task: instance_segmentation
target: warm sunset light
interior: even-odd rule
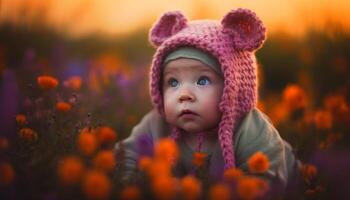
[[[349,181],[350,147],[350,0],[0,0],[0,199],[87,199],[92,200],[115,199],[174,199],[183,200],[206,199],[305,199],[350,199]]]
[[[232,8],[244,7],[254,10],[263,20],[270,31],[283,30],[293,34],[299,34],[303,32],[306,26],[312,26],[315,28],[321,28],[330,22],[335,22],[347,28],[350,28],[350,15],[349,13],[350,1],[344,0],[336,0],[332,1],[326,0],[313,1],[309,0],[291,0],[287,1],[269,0],[195,0],[174,0],[170,1],[158,0],[139,1],[137,0],[121,1],[111,0],[78,0],[74,1],[66,0],[55,1],[51,0],[44,1],[36,0],[2,0],[0,4],[0,21],[9,21],[20,24],[25,23],[32,24],[35,20],[44,22],[59,29],[63,27],[70,33],[77,34],[81,34],[93,32],[112,33],[126,33],[140,28],[147,27],[164,11],[178,9],[182,10],[191,18],[203,18],[203,17],[220,19],[222,15]]]

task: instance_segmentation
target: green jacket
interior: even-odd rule
[[[278,132],[271,123],[266,115],[257,109],[254,109],[247,113],[233,137],[236,166],[248,174],[248,168],[247,161],[255,152],[260,151],[267,155],[269,159],[270,166],[267,172],[259,176],[267,180],[281,191],[285,190],[288,182],[297,172],[298,163],[289,144],[281,138]],[[164,118],[158,114],[156,110],[153,110],[144,116],[140,123],[134,127],[130,136],[122,141],[123,151],[124,176],[130,176],[133,172],[137,171],[137,161],[140,155],[152,149],[154,144],[159,138],[166,137],[170,132],[170,128]],[[221,179],[224,169],[224,162],[221,151],[220,145],[217,141],[208,157],[208,171],[211,177],[215,179]],[[185,175],[193,169],[192,160],[193,151],[183,141],[179,140],[178,144],[180,151],[180,158],[177,167],[177,176]],[[120,141],[116,146],[117,151],[122,146]]]

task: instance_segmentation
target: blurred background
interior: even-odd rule
[[[152,24],[164,11],[181,9],[190,20],[207,18],[220,20],[229,10],[240,7],[252,9],[265,22],[268,31],[266,43],[256,53],[259,66],[259,108],[268,115],[281,134],[294,148],[300,160],[315,164],[320,171],[324,171],[322,180],[327,180],[322,184],[330,187],[329,191],[338,191],[326,194],[349,195],[348,191],[337,188],[332,188],[340,176],[350,177],[348,170],[349,162],[348,154],[349,150],[350,49],[350,1],[344,0],[292,0],[288,1],[268,0],[150,0],[146,1],[128,0],[59,0],[0,0],[0,137],[16,139],[18,130],[15,118],[19,112],[27,115],[29,125],[39,133],[45,126],[36,121],[49,120],[44,116],[51,116],[55,120],[62,116],[49,111],[49,107],[60,101],[66,101],[71,103],[76,112],[68,118],[74,121],[74,126],[83,126],[87,124],[106,125],[113,128],[118,134],[118,140],[125,138],[130,134],[131,129],[152,107],[149,96],[148,83],[149,68],[154,49],[148,42],[148,31]],[[50,75],[57,78],[59,82],[56,92],[42,92],[37,84],[37,76]],[[344,174],[335,174],[334,166],[343,170]],[[346,189],[350,184],[343,184]],[[70,133],[76,131],[71,127]],[[46,99],[51,100],[45,104]]]

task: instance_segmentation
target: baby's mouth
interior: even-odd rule
[[[198,114],[190,110],[186,109],[184,111],[183,109],[179,115],[179,117],[186,116],[198,116]]]

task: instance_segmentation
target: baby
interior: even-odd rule
[[[266,116],[256,108],[257,100],[257,72],[254,52],[261,46],[265,39],[265,27],[259,18],[251,10],[237,9],[226,14],[220,22],[209,20],[198,20],[188,21],[182,13],[177,11],[165,13],[155,24],[150,31],[149,40],[157,49],[152,61],[150,86],[152,99],[155,109],[146,114],[139,124],[134,127],[130,136],[116,145],[116,150],[123,146],[124,177],[131,177],[133,173],[137,172],[137,162],[140,156],[140,138],[149,138],[151,145],[161,138],[169,137],[175,140],[180,151],[180,157],[176,165],[175,175],[181,177],[187,175],[193,171],[192,157],[194,153],[199,151],[207,154],[208,177],[213,180],[220,180],[223,176],[224,169],[239,168],[249,174],[247,161],[253,154],[259,151],[267,156],[270,164],[269,169],[261,176],[272,184],[278,186],[284,191],[290,178],[296,173],[297,163],[289,144],[284,141]]]

